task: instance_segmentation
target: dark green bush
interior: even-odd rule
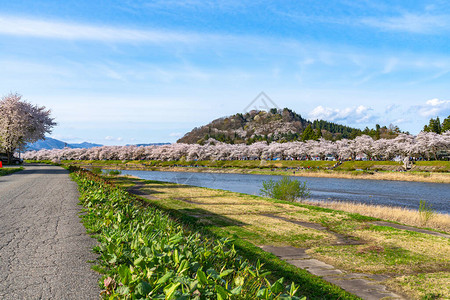
[[[113,176],[120,175],[122,172],[119,170],[110,170],[109,172],[108,170],[108,175]]]

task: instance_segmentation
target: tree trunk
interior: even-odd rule
[[[13,152],[8,152],[7,150],[6,154],[8,158],[8,160],[7,164],[9,164],[9,166],[12,162]]]

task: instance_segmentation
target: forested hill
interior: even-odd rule
[[[311,122],[303,118],[298,114],[287,108],[280,110],[273,108],[269,112],[253,110],[244,114],[239,113],[232,116],[217,119],[208,124],[192,130],[176,142],[181,143],[185,143],[192,144],[197,143],[201,144],[211,138],[222,142],[234,144],[241,143],[250,144],[259,141],[273,141],[284,142],[298,140],[304,140],[317,139],[321,137],[331,140],[343,138],[353,138],[358,135],[362,134],[361,130],[321,120]]]

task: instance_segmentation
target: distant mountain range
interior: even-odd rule
[[[62,149],[66,147],[69,148],[87,148],[100,147],[104,145],[86,142],[80,143],[74,143],[70,144],[59,140],[47,137],[43,140],[41,140],[34,143],[29,143],[27,146],[27,151],[31,151],[33,150],[37,151],[45,149],[49,150],[54,149]],[[166,145],[171,143],[150,143],[146,144],[138,144],[134,146],[145,146],[162,145]],[[130,144],[126,146],[131,146]]]
[[[49,149],[47,150],[56,149],[62,149],[66,147],[71,148],[87,148],[100,147],[103,145],[91,143],[86,142],[70,144],[59,140],[48,137],[47,136],[44,140],[40,140],[36,142],[28,144],[26,149],[29,151],[32,150],[39,151],[37,150]]]

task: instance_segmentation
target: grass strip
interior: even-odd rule
[[[85,208],[82,220],[89,232],[94,234],[100,244],[93,249],[100,255],[98,264],[92,267],[103,275],[100,283],[105,299],[138,299],[142,298],[163,299],[300,299],[299,294],[303,294],[303,287],[293,283],[286,285],[282,277],[274,281],[269,281],[270,272],[263,271],[261,262],[253,264],[239,255],[235,245],[229,238],[212,239],[202,235],[198,232],[188,230],[179,222],[171,220],[164,212],[141,202],[123,190],[88,172],[80,171],[72,173],[72,178],[78,183],[81,196],[79,201]],[[339,294],[323,299],[344,299]]]
[[[23,167],[18,167],[20,168],[1,168],[0,171],[0,176],[4,176],[7,175],[20,171],[24,169]]]

